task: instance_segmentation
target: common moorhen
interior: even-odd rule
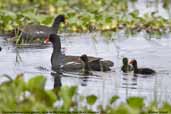
[[[121,69],[124,73],[128,73],[128,72],[133,70],[132,66],[128,64],[128,58],[124,57],[122,60],[123,64],[121,68]]]
[[[138,74],[149,75],[154,74],[157,72],[155,70],[148,68],[138,68],[137,63],[138,62],[134,59],[130,61],[130,64],[134,65],[133,66],[134,74]]]
[[[80,71],[82,69],[82,63],[83,63],[85,64],[83,66],[88,67],[85,65],[89,64],[90,69],[94,71],[109,71],[111,66],[113,66],[113,62],[108,60],[101,61],[101,58],[92,57],[88,57],[84,55],[83,57],[77,56],[66,56],[63,58],[63,55],[61,53],[61,44],[59,36],[52,34],[49,39],[52,42],[53,46],[53,52],[51,58],[52,68],[57,68],[59,65],[60,63],[62,66],[61,60],[62,62],[62,58],[64,62],[63,65],[62,69],[65,71]]]
[[[51,27],[40,25],[28,25],[21,28],[13,31],[11,36],[13,36],[13,37],[17,35],[18,35],[22,38],[26,39],[26,40],[30,39],[39,38],[44,40],[44,41],[48,39],[46,38],[48,38],[50,34],[56,34],[58,30],[60,23],[65,22],[65,16],[63,15],[58,15],[55,19]]]
[[[51,41],[53,45],[53,51],[51,56],[51,60],[52,70],[57,71],[59,71],[61,69],[65,71],[74,72],[78,72],[82,70],[80,69],[83,69],[83,73],[84,75],[88,75],[90,74],[89,69],[88,62],[88,58],[82,56],[80,57],[82,62],[83,63],[79,63],[78,61],[78,64],[75,60],[75,62],[70,62],[66,63],[63,65],[61,64],[62,58],[63,60],[61,52],[61,46],[60,37],[54,34],[52,34],[51,36],[50,34],[49,41]],[[60,66],[62,65],[62,67]]]

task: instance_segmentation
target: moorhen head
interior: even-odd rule
[[[121,68],[121,70],[125,73],[126,73],[133,70],[131,65],[128,64],[128,58],[124,57],[122,60],[123,64]]]
[[[63,15],[58,15],[55,19],[53,24],[52,27],[57,28],[60,22],[66,23],[65,22],[65,16]]]
[[[130,64],[132,64],[133,68],[135,74],[139,74],[148,75],[155,74],[156,72],[156,71],[150,68],[138,68],[137,61],[134,59],[130,61]]]
[[[88,58],[86,54],[84,54],[80,56],[80,59],[84,62],[88,62]]]

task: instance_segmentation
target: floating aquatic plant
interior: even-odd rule
[[[9,3],[9,0],[2,0],[3,4],[0,5],[0,30],[2,33],[10,31],[18,27],[28,24],[33,24],[51,25],[52,22],[55,16],[59,14],[64,14],[67,18],[67,24],[68,22],[67,28],[61,27],[59,31],[64,32],[84,32],[103,31],[101,32],[108,31],[115,32],[123,30],[128,34],[133,35],[140,32],[145,32],[151,35],[161,35],[166,33],[170,33],[171,29],[171,25],[170,20],[160,16],[158,16],[157,12],[147,13],[141,16],[138,10],[134,7],[135,11],[129,12],[129,3],[136,4],[138,0],[129,0],[131,1],[123,0],[100,0],[96,1],[92,0],[76,0],[72,1],[62,0],[50,0],[49,2],[45,2],[45,0],[37,0],[39,1],[31,0],[28,1],[24,0],[19,1],[15,0]],[[160,1],[165,9],[169,9],[170,1],[168,0]],[[159,3],[159,1],[157,0],[153,2]]]
[[[106,114],[147,114],[150,112],[162,113],[160,112],[170,113],[171,111],[171,107],[170,103],[166,102],[163,103],[163,105],[158,106],[157,102],[152,102],[145,106],[144,99],[140,97],[129,97],[126,101],[119,104],[118,103],[116,104],[117,100],[119,100],[119,96],[113,96],[109,101],[105,107],[102,103],[97,105],[96,103],[98,100],[100,98],[92,94],[87,96],[81,96],[77,94],[78,89],[77,86],[64,86],[50,90],[45,89],[46,79],[44,76],[40,75],[35,76],[30,79],[26,82],[25,80],[24,82],[24,74],[22,73],[17,75],[15,79],[10,78],[10,76],[6,75],[2,76],[7,78],[8,79],[0,84],[0,111],[1,113],[26,112],[35,112],[40,113],[51,112],[58,113],[60,112],[65,113],[78,112],[91,113],[95,113],[93,107],[97,107],[99,109],[95,111]],[[54,105],[57,104],[59,105]]]

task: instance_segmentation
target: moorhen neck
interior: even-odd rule
[[[64,15],[58,15],[55,19],[53,23],[52,28],[55,29],[53,30],[57,32],[60,24],[61,22],[65,23],[65,19]]]
[[[155,70],[148,68],[138,68],[137,61],[134,59],[130,61],[130,65],[131,63],[133,65],[133,69],[135,74],[140,74],[149,75],[154,74],[157,72]]]
[[[124,73],[128,73],[128,72],[133,70],[133,67],[132,69],[131,65],[128,64],[128,58],[124,57],[122,60],[123,64],[121,68],[121,69]]]
[[[53,46],[53,51],[51,56],[51,60],[52,70],[57,71],[60,69],[67,72],[79,72],[82,68],[82,67],[81,63],[73,62],[72,61],[64,62],[64,64],[62,63],[63,61],[63,56],[61,52],[61,44],[60,37],[55,34],[51,34],[53,35],[50,35],[49,40],[52,44]]]
[[[62,57],[61,59],[62,54],[61,53],[61,46],[60,37],[55,34],[51,34],[49,38],[49,41],[52,42],[53,46],[53,51],[51,56],[51,60],[52,70],[54,70],[55,71],[60,69],[61,61]]]
[[[65,21],[65,17],[64,15],[60,15],[56,17],[51,27],[40,25],[29,25],[25,26],[22,28],[13,31],[12,36],[16,36],[17,34],[21,36],[21,38],[27,39],[31,39],[31,37],[34,41],[34,38],[46,39],[47,38],[51,35],[49,34],[55,34],[59,31],[58,30],[60,23],[64,23]]]

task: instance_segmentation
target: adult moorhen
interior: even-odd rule
[[[126,57],[125,56],[122,60],[123,64],[121,68],[121,69],[124,73],[128,73],[128,72],[133,70],[132,66],[128,64],[128,58]]]
[[[85,58],[84,55],[80,57],[80,60],[82,60],[82,63],[83,64],[74,62],[70,63],[65,63],[61,68],[62,63],[61,65],[62,58],[63,60],[61,52],[61,46],[60,37],[54,34],[52,34],[51,36],[50,34],[49,41],[51,41],[53,45],[53,51],[51,57],[51,61],[52,69],[53,71],[60,72],[61,69],[65,71],[76,72],[81,71],[81,69],[83,69],[83,73],[84,75],[88,75],[91,74],[89,70],[88,60],[87,55]]]
[[[149,75],[155,74],[157,72],[155,70],[148,68],[138,68],[137,63],[138,62],[134,59],[130,61],[130,65],[131,63],[133,66],[134,74],[138,74]]]
[[[46,41],[50,34],[56,34],[58,30],[60,23],[65,22],[65,16],[63,15],[58,15],[55,19],[51,27],[40,25],[28,25],[16,30],[13,30],[12,35],[10,36],[16,37],[14,36],[18,35],[22,38],[20,39],[29,40],[29,41],[31,40],[29,39],[34,40],[34,38],[39,38],[44,40],[45,41]]]

